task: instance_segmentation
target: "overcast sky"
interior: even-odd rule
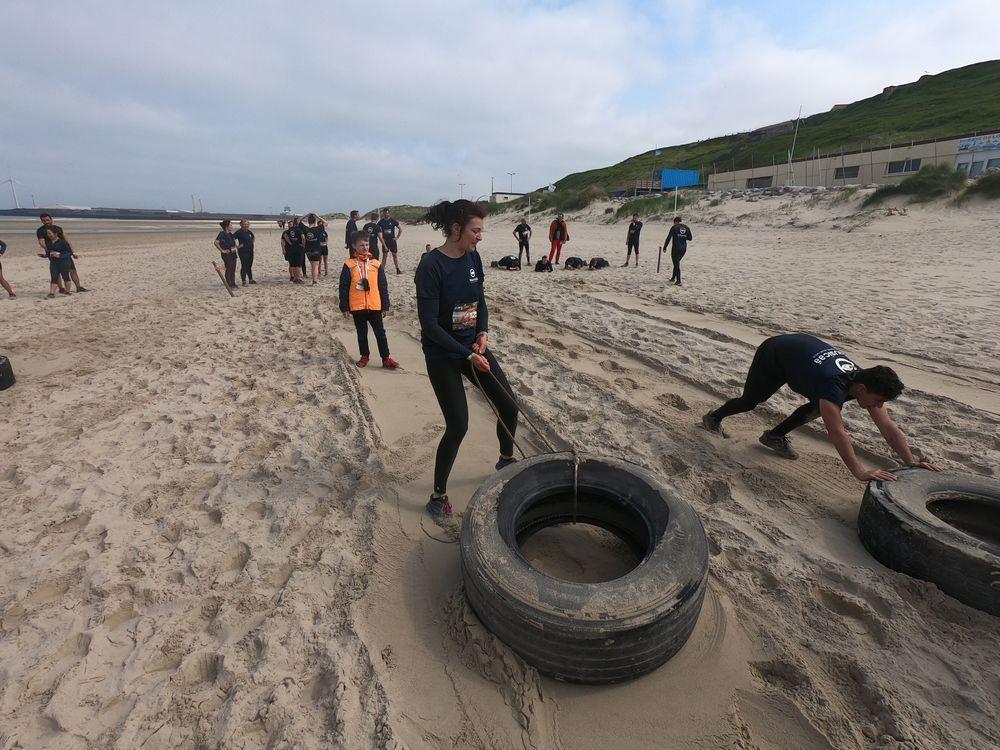
[[[819,111],[875,94],[886,86],[997,56],[1000,3],[995,0],[876,0],[728,2],[693,0],[444,0],[361,2],[88,2],[3,0],[0,72],[0,169],[11,168],[26,203],[96,206],[190,208],[193,192],[208,210],[233,211],[365,209],[384,204],[426,204],[442,197],[477,197],[496,188],[522,191],[544,185],[569,173],[610,164],[645,150],[743,130]],[[8,186],[3,186],[0,208],[13,205]]]

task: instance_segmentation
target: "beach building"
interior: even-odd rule
[[[493,192],[491,195],[491,202],[496,203],[504,203],[512,201],[522,197],[526,194],[522,193],[504,192]]]
[[[784,185],[833,187],[846,185],[893,184],[929,165],[945,165],[964,171],[972,178],[987,169],[1000,168],[1000,130],[996,130],[900,144],[887,144],[863,149],[821,153],[783,163],[756,165],[724,172],[720,171],[708,174],[707,187],[713,190],[779,187]]]

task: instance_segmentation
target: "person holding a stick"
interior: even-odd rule
[[[689,227],[682,223],[682,218],[678,216],[673,219],[673,225],[669,231],[661,251],[666,252],[668,245],[673,244],[671,251],[671,258],[673,266],[673,273],[671,279],[675,285],[681,286],[681,279],[680,262],[686,253],[688,242],[693,240],[693,236]]]
[[[235,288],[236,284],[235,277],[236,272],[237,256],[236,250],[237,242],[231,230],[232,222],[228,218],[220,222],[221,230],[213,243],[220,252],[225,268],[225,281],[228,287]]]
[[[422,255],[416,273],[417,310],[421,328],[421,340],[428,376],[445,420],[445,430],[436,452],[433,491],[425,509],[436,521],[451,516],[453,511],[447,495],[447,482],[468,426],[468,410],[463,377],[479,387],[498,414],[496,433],[500,448],[497,470],[514,462],[514,434],[517,427],[518,409],[503,371],[488,345],[488,310],[484,293],[484,272],[481,258],[476,248],[482,237],[485,213],[475,202],[464,200],[443,201],[430,208],[424,219],[444,234],[446,242]]]

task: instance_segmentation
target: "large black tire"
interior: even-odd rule
[[[1000,615],[1000,481],[991,478],[951,471],[937,473],[921,469],[893,470],[900,478],[894,482],[873,481],[869,483],[859,512],[858,529],[862,543],[874,557],[888,567],[937,585],[943,592],[968,605],[995,615]]]
[[[0,390],[4,390],[11,387],[16,382],[11,364],[7,357],[0,355]]]
[[[542,673],[561,680],[592,684],[612,683],[634,678],[658,668],[684,645],[696,624],[705,592],[708,569],[708,546],[704,529],[694,510],[653,474],[628,462],[581,453],[578,474],[579,499],[576,520],[608,529],[635,549],[640,564],[619,579],[595,584],[576,583],[554,578],[532,567],[520,550],[520,542],[544,527],[573,520],[574,463],[571,453],[536,456],[509,466],[483,483],[470,501],[461,529],[461,559],[465,589],[471,606],[488,629]]]

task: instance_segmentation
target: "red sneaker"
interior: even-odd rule
[[[400,363],[394,360],[390,357],[384,358],[382,364],[383,368],[394,369],[400,368]]]
[[[359,368],[363,368],[368,364],[369,360],[369,356],[362,356],[356,363]]]

